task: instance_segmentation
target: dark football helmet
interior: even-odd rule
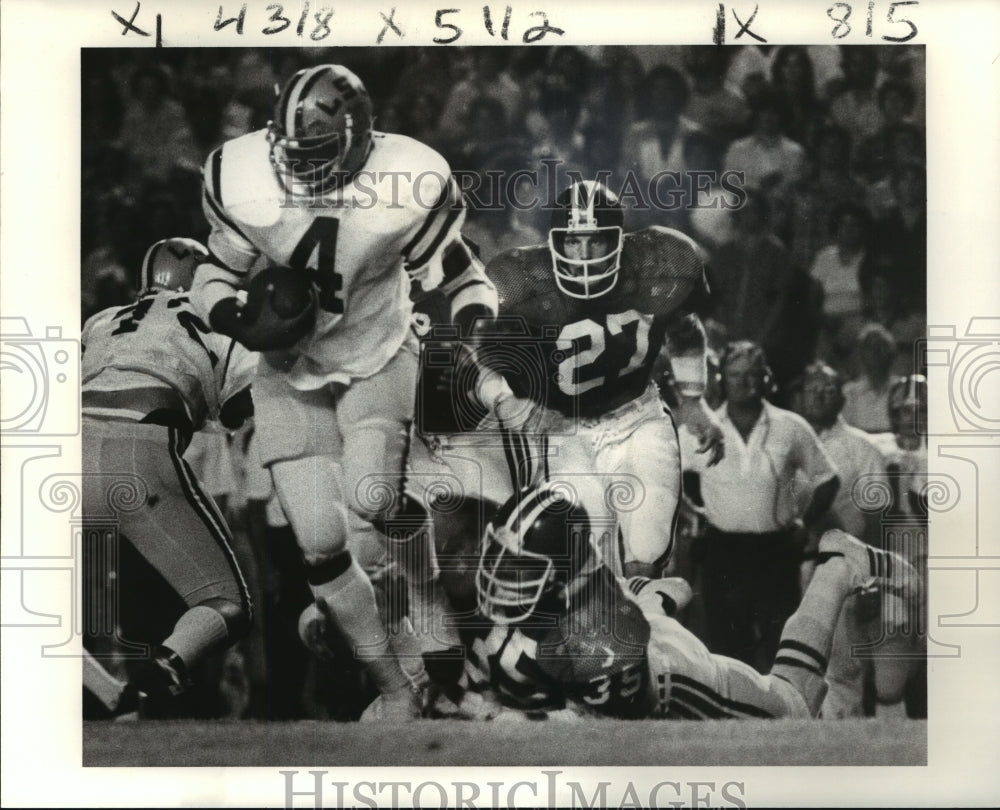
[[[618,279],[624,235],[624,215],[618,198],[602,184],[594,181],[580,181],[574,183],[557,198],[551,218],[549,234],[549,245],[557,287],[565,294],[573,298],[586,300],[602,296],[614,288]]]
[[[314,195],[333,190],[342,185],[364,165],[372,146],[373,113],[369,96],[359,77],[343,66],[327,64],[299,71],[287,82],[276,101],[273,120],[267,125],[271,161],[284,185],[294,193]]]
[[[538,487],[525,489],[511,497],[500,509],[486,531],[476,577],[479,611],[497,624],[515,624],[529,619],[544,600],[546,606],[554,604],[564,608],[566,604],[566,588],[573,579],[596,569],[601,559],[594,543],[588,512],[559,483],[547,483]]]
[[[140,270],[138,287],[141,294],[154,290],[163,290],[173,292],[190,291],[197,266],[209,260],[209,254],[206,248],[194,239],[175,237],[158,241],[147,250]]]

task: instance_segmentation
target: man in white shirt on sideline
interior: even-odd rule
[[[682,467],[699,475],[700,493],[708,523],[704,540],[702,571],[709,646],[713,652],[742,660],[765,672],[774,659],[783,625],[799,603],[800,528],[815,523],[832,504],[840,483],[836,469],[812,429],[801,416],[772,405],[764,399],[771,377],[762,348],[748,340],[728,344],[720,365],[726,402],[716,411],[725,436],[726,454],[721,462],[710,468],[696,452],[689,434],[682,437]],[[803,512],[796,497],[796,477],[807,482],[813,495]]]

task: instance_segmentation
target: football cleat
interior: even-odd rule
[[[306,648],[314,655],[321,660],[329,663],[335,660],[336,654],[332,645],[331,621],[316,602],[312,602],[301,613],[298,622],[298,632],[300,639]]]
[[[138,690],[154,701],[168,701],[181,695],[192,685],[186,671],[186,665],[175,652],[164,646],[160,645],[154,652],[152,657],[138,664],[132,681]]]
[[[424,696],[422,690],[415,689],[408,685],[388,694],[381,694],[365,709],[360,718],[360,722],[406,722],[422,718],[424,711]]]
[[[918,590],[918,575],[915,569],[899,555],[871,547],[837,528],[826,532],[820,540],[818,549],[821,562],[831,556],[842,556],[847,562],[851,577],[852,592],[859,593],[876,589],[908,601],[916,597]]]

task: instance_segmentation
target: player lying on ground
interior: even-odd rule
[[[866,589],[880,588],[893,599],[912,600],[918,580],[915,570],[899,556],[871,548],[840,530],[829,531],[820,540],[816,571],[798,609],[786,623],[771,673],[763,676],[745,663],[709,653],[703,643],[666,612],[657,587],[637,577],[624,587],[599,556],[586,510],[557,486],[547,485],[520,493],[505,504],[488,531],[477,574],[480,611],[491,623],[480,627],[473,648],[478,666],[468,668],[466,678],[473,695],[467,706],[469,715],[491,716],[496,710],[474,693],[489,685],[504,705],[525,711],[557,712],[566,708],[620,718],[659,717],[677,719],[816,717],[826,691],[825,672],[837,621],[845,600]]]

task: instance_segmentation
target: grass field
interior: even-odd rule
[[[780,765],[924,765],[927,760],[927,725],[925,721],[895,720],[838,721],[718,721],[708,722],[580,720],[576,721],[504,722],[419,721],[402,727],[322,722],[273,723],[246,721],[148,721],[132,723],[85,723],[83,733],[83,766],[330,766],[467,766]]]

